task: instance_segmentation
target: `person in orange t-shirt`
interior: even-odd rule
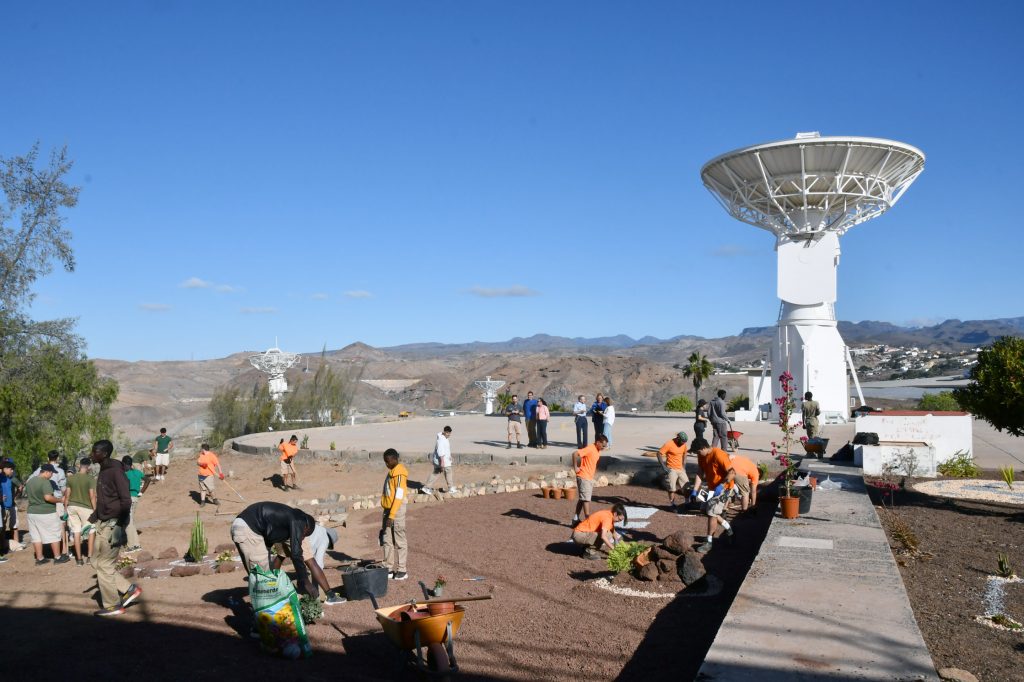
[[[760,473],[755,463],[748,458],[741,455],[731,455],[731,465],[736,473],[735,484],[740,498],[741,508],[745,512],[751,506],[756,506],[757,500],[757,491]]]
[[[299,451],[297,435],[292,435],[287,443],[283,442],[279,445],[281,469],[284,490],[290,488],[297,489],[296,480],[296,472],[294,464],[294,458]]]
[[[590,515],[589,506],[592,496],[597,465],[601,452],[607,445],[607,437],[601,434],[596,436],[593,444],[577,450],[572,453],[571,460],[576,472],[576,480],[578,491],[578,499],[575,511],[574,522],[585,519]]]
[[[208,443],[203,443],[197,459],[199,469],[198,474],[200,493],[200,504],[205,505],[207,498],[214,504],[220,506],[215,494],[216,479],[224,480],[224,476],[217,455],[210,450]]]
[[[733,535],[733,529],[723,515],[729,500],[735,492],[735,480],[736,474],[728,454],[719,448],[713,448],[705,439],[699,438],[693,441],[692,450],[696,452],[701,473],[696,478],[690,498],[695,498],[700,494],[702,485],[707,489],[702,496],[702,511],[707,515],[707,538],[705,543],[698,548],[699,552],[709,552],[717,529],[720,524],[726,535],[731,539]]]
[[[615,504],[611,509],[601,510],[596,512],[577,524],[572,533],[572,541],[578,545],[585,547],[583,556],[589,559],[596,559],[601,557],[596,550],[603,545],[610,549],[622,537],[613,530],[616,523],[625,523],[627,516],[623,504]]]
[[[659,462],[667,471],[667,483],[671,507],[675,512],[677,508],[676,491],[683,491],[689,480],[685,471],[685,459],[687,452],[687,444],[688,437],[686,433],[681,431],[675,437],[664,444],[657,453]]]

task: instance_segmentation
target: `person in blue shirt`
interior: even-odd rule
[[[526,400],[523,404],[523,412],[527,427],[528,443],[528,447],[534,448],[538,446],[537,431],[537,410],[539,403],[534,397],[533,391],[528,391]]]
[[[3,515],[0,524],[0,557],[9,553],[12,548],[8,538],[8,530],[13,534],[13,549],[22,549],[17,537],[17,507],[14,500],[24,486],[22,482],[16,475],[13,461],[7,459],[2,462],[2,470],[0,470],[0,492],[2,492],[2,503],[0,503],[0,511]]]
[[[604,433],[604,411],[607,406],[604,400],[603,394],[598,393],[595,400],[590,409],[594,429],[595,437]]]

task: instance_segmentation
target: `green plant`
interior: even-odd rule
[[[956,411],[960,410],[960,406],[955,397],[952,391],[944,391],[934,394],[924,394],[918,403],[918,409],[928,411]]]
[[[691,379],[695,390],[695,402],[699,401],[699,391],[705,380],[713,374],[715,368],[713,364],[708,360],[706,356],[694,350],[687,359],[687,364],[682,366],[676,365],[675,367],[681,369],[684,377]],[[693,409],[692,407],[682,411],[688,411]]]
[[[1006,483],[1010,490],[1013,490],[1013,484],[1015,477],[1015,472],[1013,466],[1005,466],[998,468],[1004,482]]]
[[[303,434],[303,437],[301,438],[299,447],[304,450],[308,448],[308,443],[309,439],[308,434]]]
[[[302,618],[304,624],[312,624],[323,617],[323,608],[319,599],[310,595],[303,595],[300,599],[300,610]]]
[[[336,445],[335,441],[331,441],[329,445],[329,449],[332,451],[334,451],[336,449]]]
[[[1004,578],[1009,578],[1014,575],[1012,567],[1009,562],[1009,557],[1005,554],[999,553],[997,557],[998,575]]]
[[[890,534],[903,548],[908,554],[916,554],[919,546],[919,541],[909,524],[899,515],[890,509],[887,513],[889,524]]]
[[[769,471],[769,465],[765,462],[758,462],[757,467],[759,474],[759,480],[764,481],[768,479]]]
[[[937,466],[937,471],[941,474],[945,476],[960,478],[973,478],[981,474],[980,470],[974,463],[970,452],[960,450],[956,452],[950,459]]]
[[[215,561],[218,566],[223,563],[232,562],[234,559],[234,554],[230,551],[224,551],[216,557]]]
[[[189,557],[192,562],[200,562],[206,554],[208,547],[207,541],[205,535],[205,530],[199,514],[197,511],[195,520],[192,530],[188,553]]]
[[[608,555],[607,561],[607,565],[609,569],[617,573],[621,573],[631,569],[634,559],[646,550],[648,546],[640,542],[620,542],[611,549]]]
[[[729,401],[727,405],[727,411],[745,410],[749,409],[749,399],[747,395],[743,394],[738,394]]]
[[[679,395],[672,398],[665,403],[664,410],[672,412],[690,412],[694,410],[694,404],[687,396]]]
[[[1021,624],[1009,617],[1003,614],[995,614],[990,617],[991,621],[996,624],[1013,630],[1019,630],[1024,628]]]
[[[1008,336],[999,338],[990,347],[979,352],[976,365],[971,370],[971,383],[966,387],[954,390],[954,396],[961,407],[988,422],[999,431],[1007,430],[1013,436],[1024,436],[1024,338]]]
[[[132,566],[136,565],[137,561],[134,557],[127,555],[121,555],[115,563],[115,569],[120,570]]]
[[[567,409],[560,403],[556,402],[552,402],[549,409],[553,413],[567,411]]]
[[[438,575],[435,580],[434,587],[435,589],[442,588],[447,584],[446,578],[442,575]]]

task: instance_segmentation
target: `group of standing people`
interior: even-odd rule
[[[595,444],[598,436],[604,436],[606,440],[606,447],[612,443],[612,436],[615,419],[615,408],[611,397],[598,393],[593,403],[588,407],[585,394],[579,395],[573,409],[573,413],[576,431],[577,448],[585,448],[588,444],[588,428],[587,417],[590,416],[593,426]]]
[[[512,395],[511,400],[504,410],[507,418],[507,448],[511,449],[514,436],[517,448],[524,448],[521,441],[522,435],[522,423],[525,419],[528,442],[527,446],[532,448],[545,449],[548,445],[548,438],[547,429],[550,418],[550,409],[546,401],[542,398],[535,398],[533,392],[529,391],[525,402],[520,405],[518,399],[518,395]]]

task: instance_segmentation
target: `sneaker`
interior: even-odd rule
[[[126,607],[138,598],[142,593],[142,589],[135,584],[131,584],[128,589],[124,594],[120,603],[120,607]]]
[[[511,449],[511,447],[512,447],[510,443],[508,444],[506,449]]]
[[[395,572],[391,577],[392,580],[398,581],[402,581],[408,579],[408,575],[407,572]]]
[[[8,561],[8,558],[4,556],[0,556],[0,564],[5,563]]]
[[[329,605],[335,605],[345,603],[347,602],[347,599],[337,594],[337,593],[332,592],[328,594],[324,604]]]
[[[696,551],[700,553],[708,553],[712,548],[712,543],[706,540],[703,544],[698,547]]]
[[[433,489],[426,487],[421,487],[419,491],[423,494],[429,495],[433,494]]]
[[[584,552],[583,557],[589,560],[596,560],[600,559],[600,554],[595,550],[591,548],[587,548]]]
[[[14,552],[21,551],[25,549],[25,545],[16,541],[12,541],[10,544],[10,549]]]
[[[67,555],[62,555],[59,557],[54,559],[53,564],[61,564],[66,563],[70,561],[70,557]]]
[[[84,561],[82,558],[78,558],[77,560],[76,558],[76,565],[79,566],[84,566]]]
[[[49,563],[50,560],[44,558],[42,559],[38,559],[35,561],[35,565],[38,566],[44,565],[48,563]]]
[[[111,607],[98,610],[93,615],[103,617],[110,616],[117,616],[125,614],[126,610],[120,605],[116,605]]]
[[[525,447],[520,443],[516,445],[518,449],[522,449]]]
[[[248,636],[253,639],[260,639],[261,635],[255,626],[252,626],[249,632]]]

